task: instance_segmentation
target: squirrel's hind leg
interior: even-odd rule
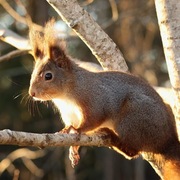
[[[121,139],[114,131],[108,128],[101,128],[96,132],[101,133],[105,133],[107,136],[107,138],[110,138],[111,144],[111,148],[124,156],[128,159],[131,159],[137,157],[139,154],[138,150],[134,149],[135,148],[129,147],[125,142],[124,143]]]

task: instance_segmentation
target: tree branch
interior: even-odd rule
[[[2,56],[0,56],[0,63],[4,61],[6,61],[19,56],[24,55],[29,53],[29,50],[16,50],[9,52],[9,53]]]
[[[44,148],[42,147],[57,146],[69,146],[73,145],[84,146],[111,146],[111,140],[106,133],[95,133],[87,135],[83,134],[68,134],[60,133],[48,134],[44,134],[30,133],[13,131],[6,129],[1,131],[0,132],[0,144],[26,146],[32,146],[39,147]]]
[[[12,31],[5,28],[0,25],[0,39],[5,42],[9,44],[10,44],[18,49],[23,50],[30,50],[31,48],[29,41],[25,38],[24,38],[21,36],[20,36]]]
[[[47,0],[47,1],[57,12],[61,17],[78,35],[86,44],[89,47],[100,63],[105,70],[120,70],[126,72],[128,71],[128,68],[122,54],[115,43],[112,40],[101,28],[93,19],[84,9],[80,7],[76,0],[69,1],[63,0]]]

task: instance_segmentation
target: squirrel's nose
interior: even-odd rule
[[[30,96],[35,97],[35,92],[30,92]]]
[[[35,97],[36,94],[35,91],[33,91],[30,87],[29,91],[29,95],[33,97]]]

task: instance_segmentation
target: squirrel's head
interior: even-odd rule
[[[30,32],[30,40],[32,48],[33,55],[35,60],[35,65],[32,74],[30,83],[29,94],[35,99],[44,101],[45,100],[51,100],[60,96],[65,92],[67,87],[68,81],[72,80],[69,76],[71,75],[72,63],[69,59],[69,58],[65,51],[65,43],[63,40],[59,40],[56,36],[57,34],[53,28],[53,21],[49,21],[46,25],[43,33],[34,31],[33,28]]]

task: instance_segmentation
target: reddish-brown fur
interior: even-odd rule
[[[65,124],[65,128],[62,132],[70,132],[73,128],[75,133],[87,132],[96,130],[106,132],[110,136],[113,148],[128,158],[132,158],[142,154],[148,161],[153,163],[159,167],[158,172],[164,179],[168,179],[171,175],[180,177],[180,143],[179,143],[173,114],[169,106],[165,104],[161,98],[152,87],[142,80],[132,75],[120,72],[91,72],[86,69],[79,67],[70,56],[66,53],[64,41],[59,40],[55,37],[55,33],[53,29],[53,23],[51,22],[46,25],[44,34],[36,33],[31,31],[30,35],[33,53],[36,61],[30,84],[29,94],[36,99],[44,101],[48,100],[52,100],[60,111],[63,120]],[[78,152],[78,147],[71,149],[70,159],[76,164],[79,159]]]

